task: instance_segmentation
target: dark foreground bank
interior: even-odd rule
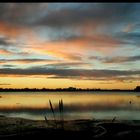
[[[124,121],[116,120],[83,120],[65,121],[63,122],[57,121],[57,124],[52,120],[45,121],[41,120],[36,120],[38,121],[33,120],[29,120],[20,118],[11,118],[3,116],[0,116],[0,139],[8,139],[15,138],[13,139],[28,138],[37,138],[56,139],[65,139],[65,140],[69,139],[74,140],[74,139],[78,140],[83,139],[89,140],[96,139],[111,139],[115,138],[120,139],[139,139],[140,137],[140,121],[132,120],[133,121],[128,121],[122,120]]]

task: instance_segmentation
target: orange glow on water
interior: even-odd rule
[[[121,108],[122,107],[128,107],[128,109],[130,105],[129,103],[130,99],[133,103],[133,106],[137,108],[140,107],[140,100],[137,96],[133,95],[117,95],[111,94],[107,95],[99,94],[93,94],[87,93],[89,94],[75,93],[48,93],[50,94],[44,93],[22,93],[18,94],[15,93],[11,94],[1,94],[2,98],[0,100],[0,109],[25,109],[49,109],[49,99],[51,100],[54,105],[54,107],[57,107],[58,105],[58,101],[61,99],[63,99],[64,105],[70,107],[77,106],[82,109],[86,108],[90,108],[90,106],[94,108],[100,109],[104,109],[115,108],[116,106]]]

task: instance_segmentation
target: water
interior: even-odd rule
[[[1,96],[0,101],[0,115],[3,115],[13,117],[19,117],[37,120],[43,120],[45,115],[48,119],[53,119],[53,117],[52,113],[50,109],[49,100],[50,99],[53,105],[56,117],[58,120],[60,117],[58,106],[58,103],[60,99],[62,99],[64,104],[64,119],[66,120],[83,119],[111,119],[115,117],[118,119],[133,120],[140,120],[140,93],[130,92],[14,92],[7,93],[5,92],[1,92],[0,95]]]

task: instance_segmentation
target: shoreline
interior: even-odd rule
[[[110,138],[129,138],[140,137],[140,120],[89,120],[67,120],[63,122],[63,126],[61,121],[57,120],[57,125],[56,125],[54,120],[32,120],[21,118],[8,117],[0,115],[0,137],[1,139],[6,137],[6,138],[35,137],[39,137],[43,136],[47,137],[51,137],[51,139],[59,138],[64,139],[71,137],[73,139],[79,139],[85,138],[89,139]]]

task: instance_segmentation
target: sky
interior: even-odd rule
[[[140,4],[138,3],[59,3],[1,3],[0,6],[0,88],[64,88],[68,87],[87,88],[118,89],[132,89],[139,85],[140,75]]]

